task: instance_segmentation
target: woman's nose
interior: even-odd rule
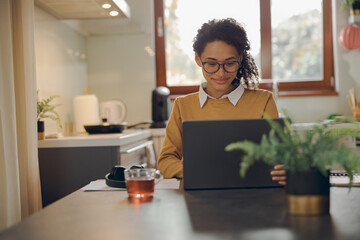
[[[219,69],[216,73],[218,76],[223,76],[227,73],[226,72],[224,69],[224,65],[221,65]]]

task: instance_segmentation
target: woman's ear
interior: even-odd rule
[[[202,64],[199,56],[196,52],[195,54],[195,60],[198,66],[201,67],[202,67]]]

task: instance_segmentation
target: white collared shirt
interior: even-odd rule
[[[231,103],[235,106],[243,94],[244,90],[244,87],[240,84],[238,87],[228,94],[226,94],[220,97],[219,99],[221,99],[228,98]],[[206,102],[208,98],[213,99],[217,99],[207,94],[205,90],[207,85],[206,82],[202,82],[200,85],[199,91],[199,95],[200,107],[202,108]]]

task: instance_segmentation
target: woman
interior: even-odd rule
[[[193,48],[195,52],[195,60],[198,66],[202,68],[203,75],[206,81],[200,85],[199,92],[194,93],[179,97],[175,100],[172,112],[166,130],[166,135],[158,161],[158,168],[166,178],[183,178],[182,147],[182,121],[187,120],[239,119],[252,118],[262,118],[264,113],[273,118],[278,118],[278,112],[271,91],[257,89],[258,81],[258,72],[254,60],[248,52],[251,48],[244,28],[233,19],[224,19],[222,20],[213,20],[202,25],[194,41]],[[285,184],[285,171],[282,165],[276,165],[271,173],[273,176],[273,180],[279,181],[280,184]]]

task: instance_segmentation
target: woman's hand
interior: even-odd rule
[[[286,185],[286,172],[285,168],[283,164],[277,164],[279,165],[275,165],[273,170],[272,170],[270,174],[272,175],[272,180],[274,181],[278,181],[278,183],[282,185]]]

